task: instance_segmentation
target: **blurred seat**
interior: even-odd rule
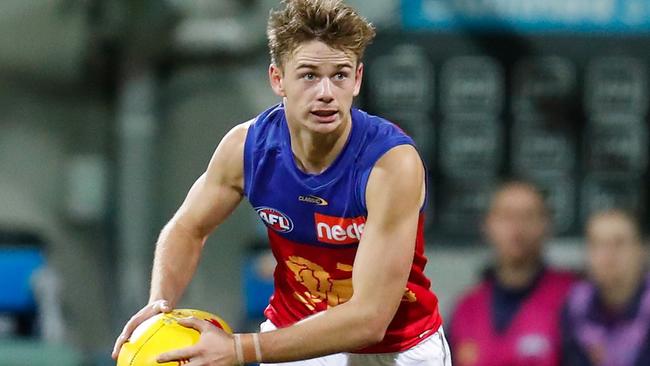
[[[33,279],[36,272],[45,265],[45,258],[42,252],[43,248],[42,242],[36,236],[16,235],[11,236],[4,234],[3,239],[0,243],[0,267],[6,275],[0,276],[0,337],[21,336],[37,336],[37,308],[33,284]]]
[[[0,230],[0,266],[4,274],[0,278],[0,365],[5,366],[49,365],[56,366],[77,366],[82,364],[82,354],[71,346],[42,336],[44,332],[41,315],[45,308],[51,307],[51,304],[42,304],[44,297],[39,295],[38,283],[52,285],[52,281],[44,281],[46,277],[54,277],[53,271],[47,271],[47,266],[44,241],[36,235],[30,233]]]

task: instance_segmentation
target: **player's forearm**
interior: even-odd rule
[[[262,362],[283,362],[311,358],[334,353],[353,351],[375,344],[382,340],[390,320],[383,309],[379,306],[372,306],[351,301],[330,309],[289,327],[260,335],[260,342],[262,346]]]
[[[150,302],[163,299],[168,301],[172,308],[176,305],[195,272],[205,238],[181,225],[177,220],[172,219],[161,232],[156,248],[151,281]]]

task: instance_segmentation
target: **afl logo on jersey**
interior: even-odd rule
[[[293,231],[293,222],[288,216],[277,210],[269,207],[257,207],[255,209],[261,219],[265,222],[267,226],[278,232],[283,233],[287,233]]]

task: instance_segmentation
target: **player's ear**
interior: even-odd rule
[[[273,63],[269,67],[269,80],[272,88],[275,94],[281,97],[285,97],[286,95],[283,85],[283,78],[282,69]]]
[[[362,81],[364,68],[364,64],[360,61],[355,71],[355,79],[354,94],[353,94],[355,97],[359,95],[361,88]]]

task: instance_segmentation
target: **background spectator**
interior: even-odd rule
[[[650,279],[648,275],[647,260],[648,255],[637,219],[627,212],[620,210],[609,210],[594,214],[589,220],[586,231],[587,239],[587,252],[588,280],[577,284],[571,291],[562,319],[564,364],[572,366],[597,366],[614,365],[621,366],[650,365]]]
[[[452,318],[450,336],[454,366],[502,365],[559,365],[560,333],[558,328],[560,311],[564,297],[574,279],[571,274],[557,271],[547,267],[543,259],[544,243],[549,232],[549,214],[542,195],[534,185],[523,182],[509,182],[502,185],[493,196],[490,208],[485,218],[484,233],[494,252],[494,265],[487,270],[482,281],[461,298]]]

